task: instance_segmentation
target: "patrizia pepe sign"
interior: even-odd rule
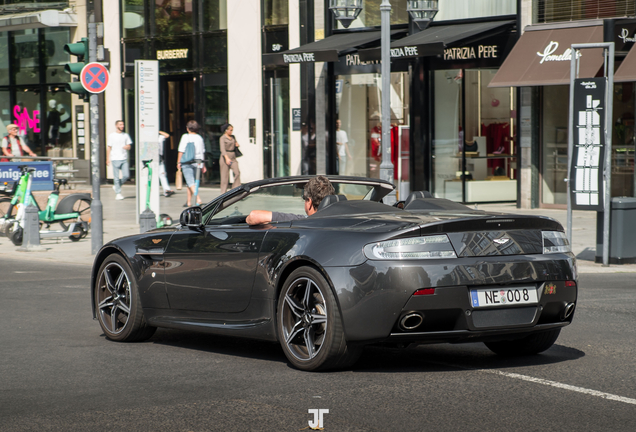
[[[559,47],[559,42],[551,41],[546,47],[543,52],[537,52],[537,55],[541,58],[540,63],[556,61],[571,61],[572,55],[572,51],[569,47],[561,54],[555,54],[555,53]],[[582,55],[579,50],[578,57],[579,59]]]
[[[316,61],[314,52],[310,53],[288,54],[283,54],[283,59],[285,63],[293,63],[312,62]]]

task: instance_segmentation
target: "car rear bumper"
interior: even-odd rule
[[[561,327],[571,322],[573,307],[577,299],[577,285],[566,287],[565,281],[576,281],[576,274],[573,255],[568,254],[480,257],[445,260],[410,261],[368,261],[357,267],[331,267],[325,269],[336,291],[347,339],[351,341],[375,341],[391,339],[402,339],[425,343],[429,341],[450,342],[506,334],[545,330],[554,327]],[[470,292],[473,288],[531,286],[537,288],[538,304],[488,308],[473,308]],[[411,312],[422,316],[422,323],[409,330],[399,325],[400,321]],[[414,292],[424,288],[436,288],[432,295],[413,296]],[[571,308],[569,317],[564,318],[564,309]]]

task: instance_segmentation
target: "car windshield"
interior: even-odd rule
[[[245,223],[245,219],[251,210],[263,210],[304,215],[304,202],[302,198],[305,182],[294,184],[263,186],[241,199],[236,200],[236,196],[230,198],[222,205],[222,209],[207,220],[207,225],[219,225]],[[368,199],[373,189],[373,185],[367,185],[332,183],[338,194],[344,195],[350,200]],[[204,221],[210,216],[204,215]]]

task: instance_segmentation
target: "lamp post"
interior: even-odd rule
[[[362,9],[362,0],[329,0],[329,8],[333,13],[336,19],[347,29],[353,21],[358,17]]]
[[[424,30],[430,23],[433,20],[439,9],[439,0],[407,0],[407,11],[410,15],[413,22],[415,22],[420,30]]]

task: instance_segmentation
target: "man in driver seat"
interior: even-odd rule
[[[324,176],[316,176],[308,181],[304,187],[303,199],[306,216],[289,213],[274,212],[265,210],[252,210],[245,221],[250,225],[254,225],[265,224],[271,222],[278,222],[302,219],[313,214],[317,211],[319,205],[326,196],[335,194],[335,189],[329,180]]]

